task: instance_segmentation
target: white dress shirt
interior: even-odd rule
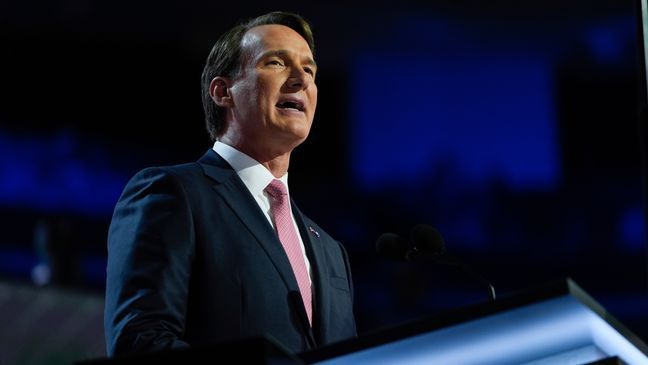
[[[270,182],[275,179],[271,172],[260,163],[244,153],[220,141],[216,141],[213,147],[214,151],[229,163],[236,172],[252,195],[273,228],[275,227],[271,212],[270,199],[265,189]],[[312,277],[311,266],[305,252],[304,244],[298,227],[290,207],[291,218],[299,240],[301,249],[309,275],[309,278],[312,285]],[[288,198],[290,196],[288,185],[288,172],[278,179],[285,185],[288,194]],[[290,205],[290,199],[288,201]]]

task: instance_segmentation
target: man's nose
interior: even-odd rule
[[[291,72],[290,76],[287,81],[287,86],[293,89],[307,89],[312,81],[310,76],[305,70],[296,68]]]

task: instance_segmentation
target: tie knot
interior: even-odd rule
[[[276,199],[280,199],[286,196],[287,195],[287,191],[285,186],[280,180],[276,179],[274,179],[266,188],[266,192],[271,196]]]

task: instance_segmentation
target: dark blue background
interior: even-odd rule
[[[437,227],[451,250],[493,282],[500,296],[568,275],[631,329],[648,338],[648,298],[644,204],[645,184],[642,180],[640,110],[645,94],[636,5],[627,1],[514,2],[438,1],[283,3],[282,9],[300,12],[314,24],[319,68],[319,102],[315,125],[308,141],[295,152],[290,172],[291,191],[303,210],[348,246],[354,270],[359,330],[363,332],[452,308],[486,300],[486,292],[475,280],[452,268],[389,262],[376,256],[373,244],[381,233],[392,232],[407,236],[411,227],[420,222]],[[214,39],[237,20],[277,9],[265,3],[225,4],[219,2],[27,1],[0,5],[0,39],[2,46],[0,105],[0,275],[8,281],[31,282],[35,266],[48,263],[56,272],[48,285],[73,288],[101,296],[105,277],[105,239],[112,209],[127,179],[142,167],[196,160],[210,145],[204,128],[200,92],[200,72]]]

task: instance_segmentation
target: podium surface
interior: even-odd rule
[[[120,357],[108,358],[101,358],[77,361],[73,365],[140,365],[144,364],[197,365],[231,364],[262,365],[298,365],[303,363],[297,357],[290,353],[272,337],[266,336],[252,338],[226,341],[185,349],[178,349],[149,353],[143,353]]]
[[[570,279],[565,279],[555,283],[515,295],[504,297],[495,302],[458,310],[364,335],[300,354],[300,358],[307,364],[475,364],[540,364],[544,365],[565,364],[617,363],[622,364],[648,364],[648,348],[645,343],[620,323]]]

